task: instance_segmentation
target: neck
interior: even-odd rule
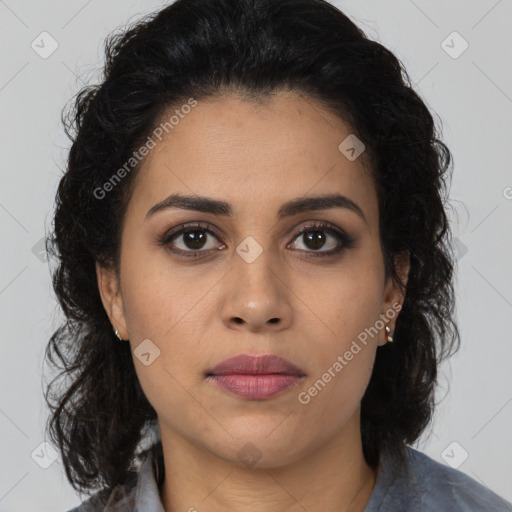
[[[363,512],[375,485],[376,473],[366,463],[363,455],[359,424],[359,415],[355,415],[338,435],[319,448],[291,463],[271,468],[242,466],[237,462],[221,458],[195,444],[190,443],[170,430],[161,430],[165,469],[165,478],[161,491],[161,500],[166,512],[197,511],[204,512],[242,510],[246,512],[303,512],[307,510],[321,510],[325,512]]]

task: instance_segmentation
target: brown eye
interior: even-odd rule
[[[301,229],[294,239],[295,240],[292,244],[292,248],[306,253],[310,256],[319,257],[324,257],[335,256],[344,250],[353,246],[355,240],[338,228],[331,227],[331,225],[326,223],[318,223],[316,224],[308,225]]]
[[[179,256],[190,257],[198,257],[203,256],[213,250],[226,248],[220,241],[220,236],[212,226],[198,222],[193,223],[184,224],[177,227],[168,232],[158,239],[158,243],[169,251]]]
[[[314,231],[309,231],[302,234],[302,238],[305,245],[309,248],[314,250],[318,250],[322,248],[325,244],[328,237],[323,231],[316,230]]]
[[[183,237],[183,244],[189,249],[198,250],[203,248],[208,238],[208,236],[204,230],[200,230],[194,229],[196,230],[191,230],[183,231],[181,235],[179,235]]]
[[[219,243],[215,243],[216,237],[210,230],[203,228],[196,228],[192,229],[183,229],[172,235],[166,242],[167,245],[172,245],[174,249],[185,252],[196,251],[206,252],[207,251],[215,248]]]

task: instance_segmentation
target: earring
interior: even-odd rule
[[[124,341],[120,336],[117,329],[114,329],[115,334],[118,338],[120,341]]]
[[[387,341],[389,342],[393,342],[392,332],[390,328],[386,324],[385,328],[387,336]]]

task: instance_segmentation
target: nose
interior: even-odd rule
[[[223,302],[221,307],[222,321],[228,328],[248,332],[278,331],[288,328],[292,321],[293,311],[291,301],[293,294],[286,282],[288,275],[285,269],[281,267],[268,250],[264,250],[253,262],[248,262],[238,255],[234,256],[233,267],[224,280]]]

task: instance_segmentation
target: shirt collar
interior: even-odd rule
[[[146,458],[142,464],[139,471],[139,477],[136,491],[135,512],[165,512],[161,501],[154,471],[153,456],[151,449]]]

